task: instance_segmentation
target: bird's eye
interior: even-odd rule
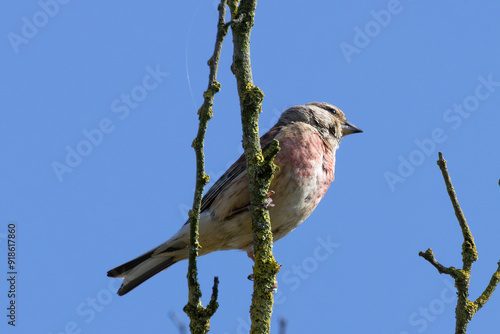
[[[337,110],[333,108],[328,110],[333,114],[337,114]]]

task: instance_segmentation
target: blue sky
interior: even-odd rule
[[[475,299],[484,289],[500,257],[499,155],[500,91],[499,2],[483,2],[357,1],[287,2],[286,6],[276,1],[259,2],[251,44],[254,81],[265,93],[260,125],[264,134],[288,106],[323,100],[339,106],[364,133],[345,138],[337,154],[336,180],[319,206],[303,225],[275,245],[275,255],[281,267],[272,331],[277,334],[279,318],[288,319],[288,334],[310,332],[411,334],[453,332],[455,299],[450,277],[441,275],[417,253],[431,247],[443,265],[460,267],[461,235],[436,162],[439,150],[444,153],[461,204],[478,246],[479,260],[473,267],[471,298]],[[195,177],[195,155],[190,145],[197,131],[197,113],[208,78],[207,61],[213,51],[217,1],[149,2],[41,0],[8,3],[0,14],[2,79],[0,125],[1,155],[0,236],[3,277],[7,277],[7,229],[10,222],[17,224],[16,329],[7,324],[7,279],[0,282],[1,333],[178,333],[168,313],[174,312],[187,324],[182,308],[187,302],[186,262],[175,265],[122,298],[114,294],[121,280],[106,278],[106,271],[165,241],[183,225],[192,202]],[[214,275],[220,278],[219,310],[212,320],[212,333],[247,333],[252,284],[246,279],[253,265],[244,252],[232,251],[199,258],[200,280],[207,304]],[[230,35],[224,45],[218,77],[223,89],[215,98],[214,117],[209,124],[206,142],[206,168],[214,182],[242,152],[239,108],[234,78],[230,70],[232,46]],[[469,333],[491,332],[500,312],[500,295],[498,291],[469,325]]]

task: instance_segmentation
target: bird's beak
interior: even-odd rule
[[[342,125],[342,132],[343,136],[344,136],[355,133],[359,133],[363,132],[363,131],[349,122],[348,121],[344,121],[344,122]]]

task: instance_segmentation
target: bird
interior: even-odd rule
[[[274,160],[278,168],[271,182],[269,195],[272,204],[268,205],[274,242],[288,234],[302,223],[314,210],[327,191],[335,176],[335,155],[342,138],[347,135],[364,132],[346,120],[344,113],[336,106],[323,102],[312,102],[304,105],[296,105],[284,110],[277,123],[259,139],[264,152],[274,139],[278,140],[280,149]],[[249,258],[254,259],[253,238],[251,227],[251,217],[247,170],[245,158],[243,154],[213,185],[203,197],[200,211],[199,234],[199,241],[201,245],[200,256],[216,251],[236,249],[246,251]],[[164,243],[130,261],[108,271],[108,277],[123,278],[123,282],[117,293],[121,296],[129,292],[148,279],[178,262],[188,258],[190,223],[189,219],[177,233]]]

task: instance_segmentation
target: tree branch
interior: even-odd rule
[[[186,327],[184,323],[180,320],[176,312],[172,312],[172,310],[169,314],[170,317],[175,326],[178,328],[179,332],[179,334],[186,334]]]
[[[287,322],[285,317],[281,317],[279,321],[280,326],[279,330],[279,334],[286,334],[286,332]]]
[[[488,301],[498,284],[500,280],[500,261],[497,263],[498,267],[494,274],[493,274],[491,279],[487,287],[483,293],[478,297],[474,303],[477,307],[476,311],[483,307],[484,304]]]
[[[207,128],[207,125],[213,114],[212,108],[214,96],[220,89],[220,85],[216,79],[221,50],[223,41],[228,31],[228,25],[224,22],[225,17],[227,0],[222,0],[218,7],[219,13],[216,41],[213,54],[208,63],[210,70],[208,87],[204,94],[204,102],[198,112],[200,122],[197,135],[192,144],[196,154],[197,165],[196,178],[196,186],[194,198],[193,209],[189,211],[190,221],[190,230],[189,263],[187,276],[189,289],[189,295],[188,302],[184,309],[191,320],[190,325],[191,333],[202,334],[207,333],[210,327],[210,318],[214,314],[218,307],[217,299],[219,282],[217,277],[214,278],[214,284],[211,299],[207,307],[203,307],[201,300],[202,293],[197,278],[197,259],[198,253],[201,247],[199,243],[199,227],[200,211],[204,188],[209,180],[209,176],[205,173],[204,158],[204,140]]]
[[[419,256],[423,257],[425,259],[435,267],[438,271],[441,274],[445,273],[453,276],[453,272],[452,268],[449,268],[442,265],[438,262],[437,262],[433,253],[432,249],[428,248],[426,252],[422,252],[422,251],[419,252]]]
[[[478,258],[477,252],[473,237],[461,208],[458,202],[457,196],[450,178],[446,163],[441,152],[439,152],[439,159],[437,163],[442,173],[444,181],[458,221],[461,228],[464,241],[462,245],[462,251],[463,269],[457,269],[453,267],[446,267],[437,262],[431,249],[429,249],[425,252],[420,251],[419,255],[425,259],[435,267],[440,274],[444,273],[449,275],[454,278],[457,291],[458,299],[456,309],[456,325],[455,334],[465,334],[469,323],[477,311],[485,304],[492,294],[500,280],[500,260],[498,263],[498,267],[484,292],[477,298],[475,302],[471,302],[468,297],[472,265]]]
[[[464,243],[462,247],[462,250],[464,270],[470,270],[473,262],[475,262],[478,258],[473,236],[472,235],[462,210],[458,202],[457,196],[451,181],[448,171],[446,162],[443,158],[442,152],[438,152],[439,158],[437,163],[442,173],[450,199],[452,203],[456,216],[461,228],[464,240]]]
[[[275,284],[275,275],[280,269],[272,254],[273,238],[270,221],[269,212],[265,204],[271,181],[276,169],[273,160],[279,150],[278,142],[274,141],[264,158],[260,144],[258,121],[262,108],[263,92],[253,84],[250,56],[250,35],[254,20],[257,0],[230,0],[228,4],[231,11],[231,25],[234,45],[232,70],[236,78],[240,103],[243,133],[243,142],[249,178],[249,187],[252,216],[252,224],[255,260],[254,271],[254,289],[251,308],[250,310],[252,323],[250,333],[254,334],[269,333],[273,302],[273,288]]]

